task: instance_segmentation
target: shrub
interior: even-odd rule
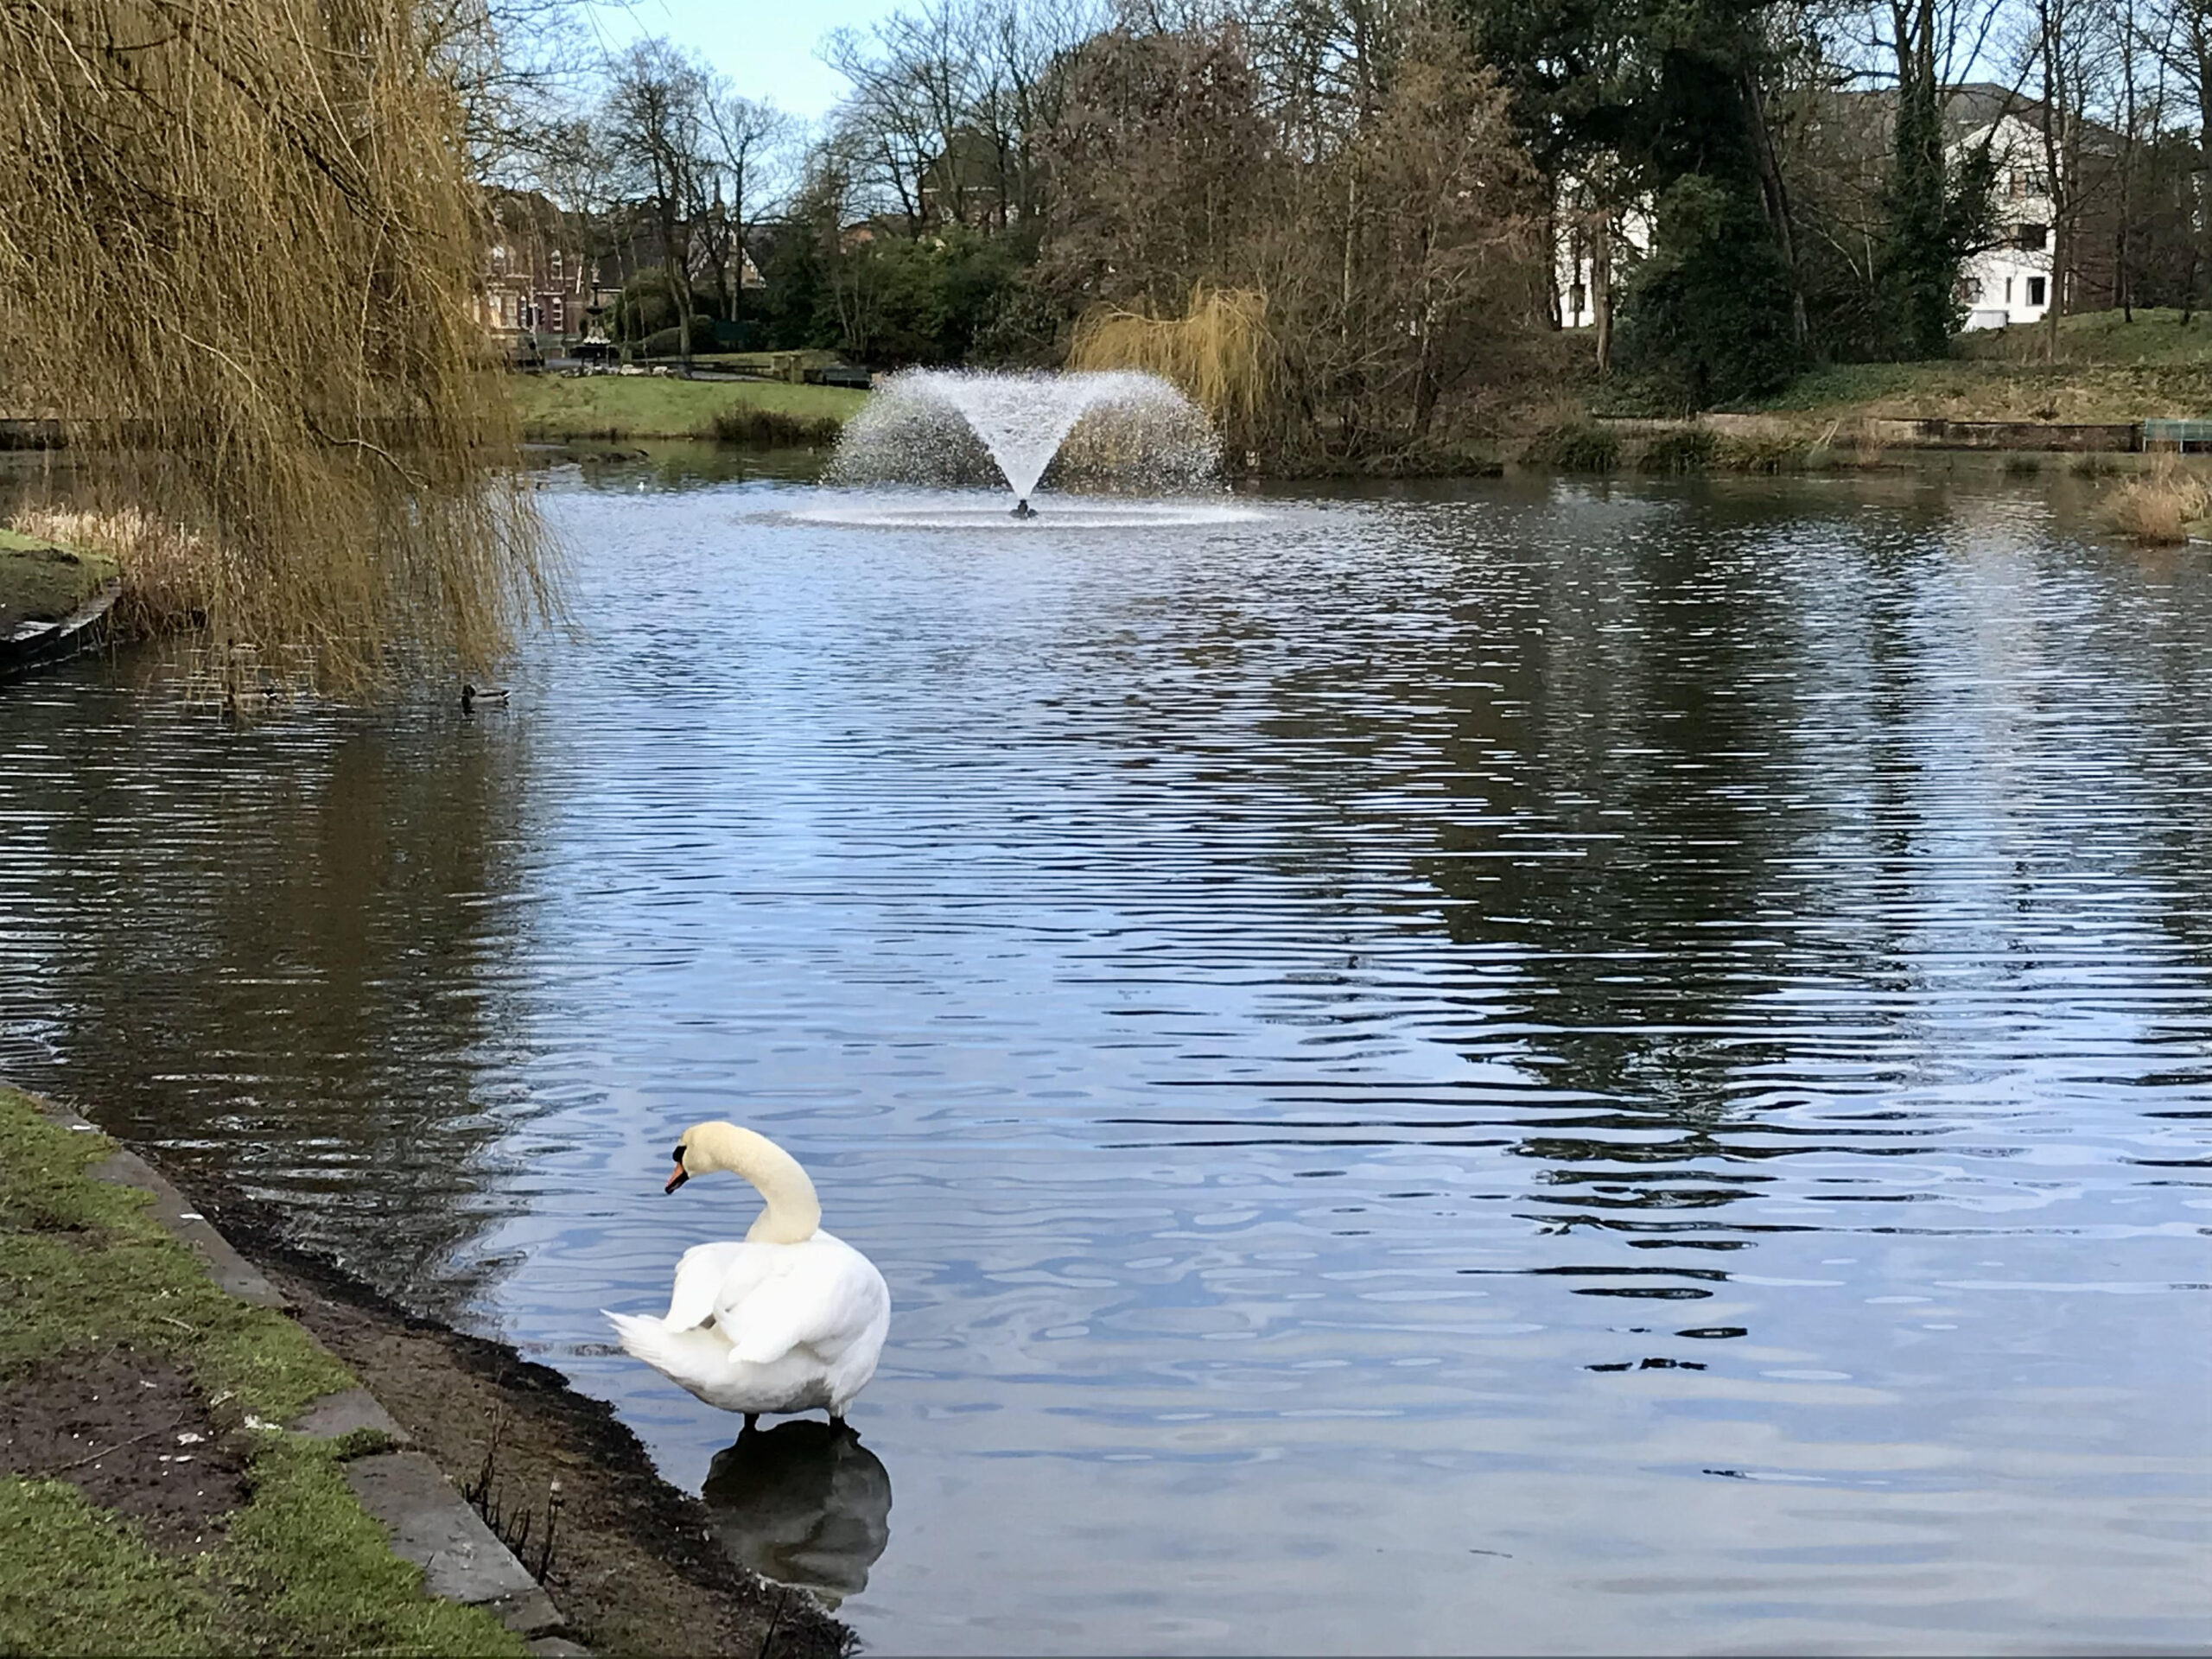
[[[1718,445],[1714,433],[1703,427],[1688,427],[1662,435],[1646,448],[1638,461],[1640,469],[1648,473],[1673,474],[1700,471],[1713,463]]]
[[[715,413],[709,423],[709,436],[716,442],[759,448],[812,448],[835,445],[842,430],[842,422],[831,416],[803,416],[747,403],[736,404]]]
[[[2068,470],[2076,478],[2092,479],[2116,476],[2125,469],[2121,462],[2113,454],[2093,452],[2080,454],[2071,463]]]
[[[670,327],[655,332],[645,338],[640,348],[645,357],[677,357],[681,355],[681,339],[679,328]],[[700,313],[691,318],[691,349],[696,355],[717,350],[715,319]]]
[[[1522,465],[1572,472],[1604,473],[1611,471],[1618,461],[1619,442],[1617,434],[1586,423],[1569,421],[1541,429],[1522,450],[1520,459]]]
[[[2039,457],[2031,454],[2013,454],[2006,456],[2002,466],[2003,474],[2009,476],[2032,476],[2040,474],[2042,462]]]
[[[1732,471],[1767,474],[1805,469],[1813,447],[1793,438],[1777,436],[1743,436],[1726,438],[1716,446],[1715,463]]]

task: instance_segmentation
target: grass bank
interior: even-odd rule
[[[247,1251],[292,1306],[299,1320],[357,1374],[405,1432],[464,1489],[479,1494],[479,1507],[512,1543],[516,1518],[535,1515],[542,1535],[546,1497],[556,1481],[564,1493],[557,1535],[541,1580],[593,1651],[630,1656],[728,1654],[762,1659],[840,1659],[852,1651],[853,1637],[805,1592],[768,1584],[736,1564],[715,1538],[725,1518],[661,1478],[645,1447],[605,1402],[577,1394],[556,1370],[524,1358],[511,1347],[411,1316],[331,1264],[285,1245],[269,1217],[243,1200],[226,1201],[219,1215],[224,1235]],[[517,1553],[537,1567],[541,1546],[525,1537]]]
[[[276,1428],[319,1396],[353,1384],[349,1372],[289,1319],[226,1294],[191,1253],[146,1212],[143,1194],[91,1179],[86,1170],[114,1148],[103,1137],[60,1128],[21,1094],[0,1089],[0,1652],[214,1654],[259,1651],[527,1654],[528,1647],[487,1613],[426,1596],[419,1569],[400,1560],[348,1489],[340,1463],[373,1446],[314,1441]]]
[[[828,420],[841,423],[859,410],[868,394],[855,390],[765,381],[702,381],[652,375],[518,375],[512,378],[512,394],[527,439],[537,442],[599,438],[611,442],[658,439],[713,438],[717,421],[741,425],[767,416],[783,416],[817,425]]]
[[[2212,416],[2212,315],[2200,313],[2183,324],[2178,311],[2144,309],[2128,318],[2116,310],[2062,318],[2056,360],[2046,360],[2048,338],[2041,325],[1962,334],[1948,359],[1912,363],[1834,365],[1813,371],[1748,409],[1825,418],[1882,418],[2030,421],[2091,423]]]
[[[1829,430],[1796,429],[1783,423],[1762,423],[1757,429],[1727,433],[1695,424],[1658,422],[1600,423],[1573,417],[1537,429],[1514,457],[1521,466],[1554,471],[1586,474],[1634,473],[1662,475],[1708,472],[1767,474],[1834,471],[1880,466],[1887,452],[1831,423]]]
[[[115,561],[99,553],[63,545],[39,536],[0,526],[0,638],[24,621],[60,621],[95,594],[105,581],[118,574]]]
[[[43,540],[73,550],[102,575],[120,575],[122,589],[110,617],[111,639],[122,640],[149,639],[200,626],[213,598],[225,585],[240,580],[235,568],[229,569],[215,544],[137,510],[99,511],[35,505],[18,510],[0,531],[0,548],[11,540]]]

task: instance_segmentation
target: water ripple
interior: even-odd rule
[[[276,1205],[293,1230],[404,1299],[498,1330],[616,1403],[677,1478],[700,1482],[730,1427],[607,1351],[596,1309],[650,1306],[680,1248],[742,1224],[733,1192],[658,1195],[671,1130],[727,1113],[785,1139],[817,1174],[831,1224],[881,1263],[898,1302],[893,1344],[857,1416],[896,1493],[888,1547],[843,1613],[896,1649],[1495,1650],[2202,1645],[2212,1440],[2204,1240],[2212,1225],[2212,880],[2199,833],[2212,792],[2212,575],[2194,556],[2127,554],[2082,537],[2069,499],[1912,479],[1286,495],[1191,524],[957,528],[809,522],[819,498],[772,481],[639,494],[619,471],[544,498],[576,552],[582,633],[535,643],[505,711],[325,712],[225,734],[139,690],[155,664],[85,665],[0,699],[0,1070],[59,1089],[197,1178]]]

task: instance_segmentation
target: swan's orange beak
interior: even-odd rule
[[[688,1173],[679,1161],[676,1166],[664,1189],[664,1194],[671,1194],[690,1179]]]

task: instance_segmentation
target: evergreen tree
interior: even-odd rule
[[[1656,383],[1669,397],[1700,403],[1754,394],[1780,383],[1802,362],[1809,333],[1799,283],[1789,199],[1767,126],[1763,87],[1773,67],[1764,25],[1772,0],[1468,0],[1470,22],[1483,49],[1516,96],[1516,118],[1538,162],[1556,172],[1600,149],[1617,156],[1630,182],[1658,204],[1654,248],[1629,283],[1620,311],[1623,365]]]
[[[1892,8],[1898,83],[1891,168],[1885,199],[1886,237],[1876,276],[1875,350],[1904,359],[1942,357],[1964,319],[1958,293],[1962,264],[1980,239],[1988,217],[1993,165],[1986,142],[1953,164],[1947,156],[1936,38],[1937,22],[1934,0],[1897,0]]]

